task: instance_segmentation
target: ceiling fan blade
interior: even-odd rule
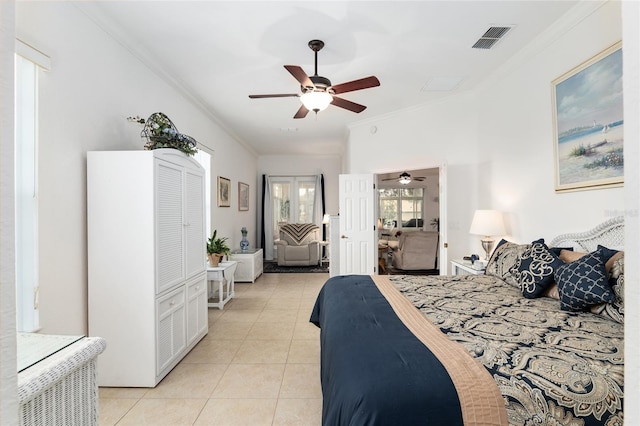
[[[379,80],[374,76],[364,78],[332,86],[332,90],[333,90],[335,94],[339,94],[359,90],[379,86],[380,84]]]
[[[308,76],[300,66],[292,65],[284,65],[284,68],[304,87],[309,87],[314,88],[315,86]]]
[[[299,109],[293,118],[296,119],[298,119],[305,118],[309,111],[304,105],[301,105]]]
[[[363,105],[352,102],[342,98],[336,97],[338,96],[333,96],[333,100],[330,104],[358,113],[364,111],[367,107]]]
[[[249,95],[249,98],[253,99],[266,98],[272,98],[293,97],[298,97],[301,95],[297,94],[264,94],[260,95]]]

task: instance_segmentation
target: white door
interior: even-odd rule
[[[377,251],[375,244],[375,231],[374,214],[376,210],[374,202],[374,174],[368,174],[356,175],[339,175],[340,247],[340,275],[355,274],[375,274]]]

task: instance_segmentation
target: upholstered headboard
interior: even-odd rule
[[[578,233],[569,233],[558,236],[551,241],[550,247],[572,247],[577,251],[591,252],[596,250],[599,244],[612,249],[622,250],[624,246],[624,216],[619,216],[604,222],[589,231]]]

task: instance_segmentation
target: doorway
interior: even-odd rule
[[[440,201],[441,181],[441,169],[437,167],[384,173],[376,176],[377,200],[378,254],[378,273],[409,273],[413,271],[421,273],[436,273],[447,266],[442,260],[441,251],[440,218],[442,214]],[[400,249],[401,240],[409,244],[409,240],[425,246],[425,253],[410,259],[408,252]],[[421,236],[407,234],[420,231]]]

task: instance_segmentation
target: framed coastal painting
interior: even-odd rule
[[[624,173],[623,138],[623,101],[622,56],[621,42],[619,42],[566,73],[552,82],[555,170],[555,192],[622,186]]]
[[[249,211],[249,185],[245,183],[239,182],[238,185],[238,207],[239,211]]]
[[[230,193],[231,191],[230,186],[230,180],[224,177],[218,176],[217,187],[218,185],[218,207],[230,207]]]

